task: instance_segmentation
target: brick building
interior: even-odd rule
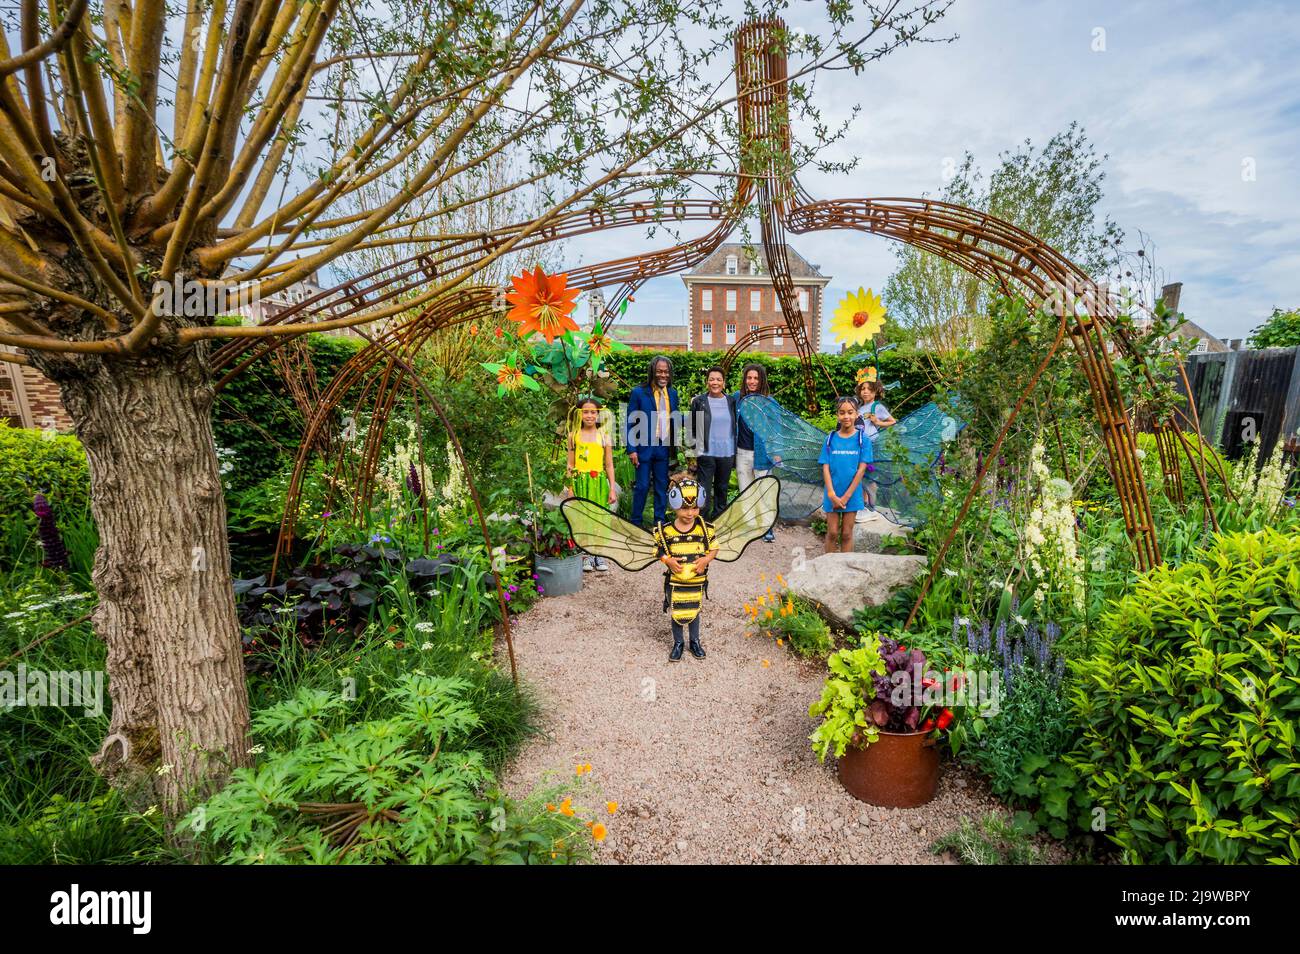
[[[681,276],[688,293],[687,349],[691,351],[725,350],[749,333],[771,327],[786,329],[761,246],[728,243],[721,246],[694,270]],[[812,351],[820,351],[825,289],[831,279],[787,245],[787,257]],[[756,341],[747,350],[781,355],[797,353],[793,339],[786,333]]]
[[[0,420],[7,420],[12,427],[39,428],[53,428],[60,431],[70,431],[73,425],[63,406],[57,385],[31,366],[22,366],[0,361]]]

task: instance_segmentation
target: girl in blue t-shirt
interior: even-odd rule
[[[854,398],[845,396],[836,399],[836,412],[839,428],[828,436],[819,457],[826,491],[823,505],[827,522],[826,552],[851,552],[853,548],[853,531],[857,512],[863,509],[862,479],[873,460],[872,442],[857,428],[858,406]]]

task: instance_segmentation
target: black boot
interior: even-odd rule
[[[683,653],[684,644],[681,636],[674,634],[674,644],[669,656],[670,661],[680,661]]]
[[[692,637],[689,642],[689,649],[692,655],[699,659],[705,658],[705,652],[697,637]]]

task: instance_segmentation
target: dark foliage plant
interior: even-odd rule
[[[286,619],[293,621],[292,632],[306,645],[318,644],[328,634],[358,637],[371,620],[382,587],[400,576],[414,593],[425,593],[464,564],[456,555],[404,559],[400,550],[378,543],[374,544],[344,544],[333,547],[330,557],[293,569],[280,583],[269,585],[265,575],[234,582],[246,653],[252,654],[259,639],[263,646],[276,644],[284,636]],[[495,577],[489,573],[479,578],[478,585],[486,590],[495,587]]]

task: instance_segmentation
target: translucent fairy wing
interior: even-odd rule
[[[568,524],[572,538],[582,548],[592,554],[611,559],[624,569],[634,571],[642,569],[657,560],[657,548],[652,535],[605,508],[583,498],[571,498],[562,503],[561,512]]]
[[[934,471],[938,464],[945,442],[952,440],[966,425],[950,412],[931,402],[903,417],[894,426],[882,429],[873,440],[875,458],[868,479],[876,485],[873,501],[876,510],[895,523],[914,526],[919,517],[919,497],[938,492]]]
[[[714,545],[719,549],[717,559],[728,562],[738,559],[749,542],[760,538],[772,528],[777,519],[781,482],[775,477],[767,476],[756,479],[728,506],[713,524]]]
[[[821,506],[824,486],[819,459],[827,434],[783,407],[771,397],[759,395],[747,398],[739,403],[739,414],[763,445],[768,457],[774,461],[771,474],[780,479],[779,512],[782,517],[797,519],[806,517]]]

